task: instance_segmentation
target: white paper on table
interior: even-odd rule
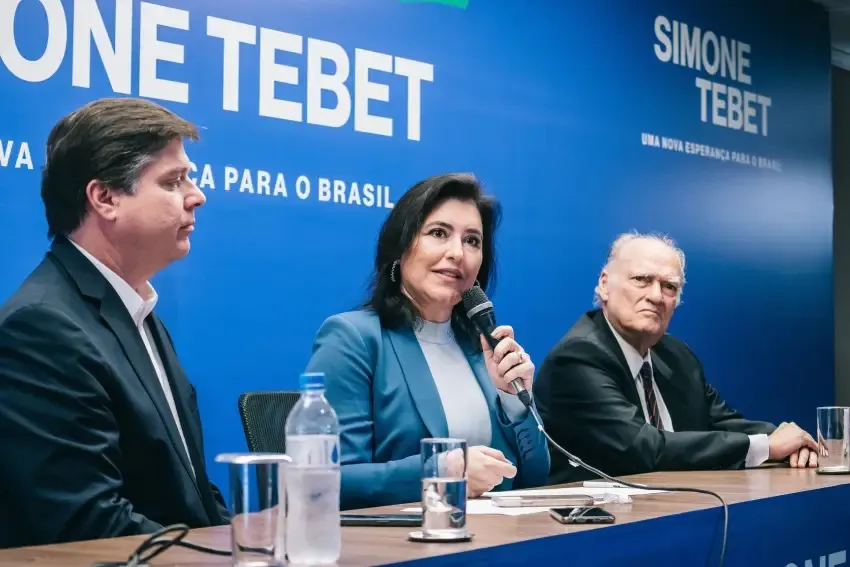
[[[565,488],[541,489],[506,491],[500,492],[486,492],[481,496],[488,498],[499,496],[544,497],[581,495],[604,497],[607,494],[622,496],[636,496],[661,493],[666,491],[611,487],[602,488],[592,487],[567,487]]]
[[[551,508],[547,507],[500,507],[493,505],[489,499],[471,499],[467,501],[467,507],[466,511],[467,515],[495,515],[516,516],[546,512]],[[402,512],[409,513],[421,513],[421,507],[410,507],[402,510]]]
[[[495,515],[516,516],[539,513],[548,511],[551,507],[502,507],[493,505],[489,498],[496,496],[545,497],[561,496],[584,495],[602,498],[606,495],[629,496],[635,496],[662,493],[667,491],[611,487],[600,488],[596,487],[568,487],[564,488],[521,490],[484,493],[480,499],[468,499],[466,514],[471,515]],[[412,507],[401,510],[407,513],[421,513],[421,507]]]

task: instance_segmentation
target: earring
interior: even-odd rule
[[[397,281],[397,270],[399,263],[398,259],[392,263],[392,264],[390,272],[390,278],[391,282],[396,283]]]

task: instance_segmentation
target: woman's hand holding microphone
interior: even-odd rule
[[[526,390],[531,390],[535,367],[530,357],[515,340],[512,327],[504,325],[498,327],[493,331],[492,336],[500,341],[493,350],[482,334],[481,341],[486,366],[489,374],[496,388],[511,394],[516,394],[511,384],[516,378],[521,380]]]

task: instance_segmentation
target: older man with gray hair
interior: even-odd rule
[[[584,314],[544,360],[534,384],[537,407],[549,433],[557,442],[587,462],[613,476],[665,470],[737,469],[788,459],[792,467],[817,466],[817,446],[812,437],[793,423],[776,425],[746,419],[728,405],[704,377],[701,363],[685,343],[665,333],[674,311],[680,302],[685,281],[685,256],[672,240],[664,236],[631,233],[620,235],[613,243],[594,292],[598,308]],[[586,479],[587,474],[570,466],[562,455],[553,454],[549,480],[554,483]]]

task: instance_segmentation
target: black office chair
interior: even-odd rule
[[[249,452],[264,452],[285,453],[285,423],[289,414],[300,398],[300,392],[280,391],[270,391],[266,392],[252,392],[244,393],[239,396],[238,405]]]
[[[289,414],[300,398],[300,392],[276,391],[267,392],[251,392],[240,394],[238,401],[238,406],[249,452],[262,452],[285,453],[285,423]],[[278,493],[276,489],[272,494],[267,494],[262,490],[258,490],[258,496],[262,509],[278,504]],[[258,487],[268,486],[269,480],[266,476],[266,469],[260,467],[257,471],[257,479]]]

